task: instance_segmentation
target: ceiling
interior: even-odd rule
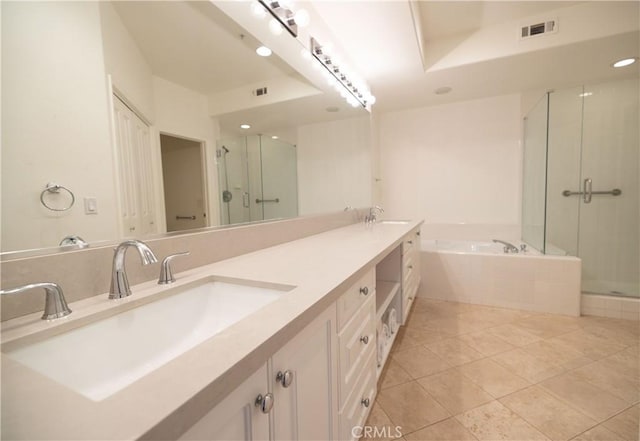
[[[258,41],[209,2],[197,1],[114,1],[112,4],[155,75],[207,95],[232,89],[277,77],[294,75],[295,71],[275,55],[265,58],[256,55],[255,49],[261,45]]]
[[[528,1],[413,1],[404,0],[370,1],[337,1],[327,0],[312,3],[314,7],[331,29],[340,47],[349,54],[354,66],[367,80],[377,98],[376,110],[385,111],[535,90],[544,90],[573,86],[621,77],[639,76],[638,63],[628,68],[615,70],[609,65],[618,59],[640,54],[640,18],[637,1],[622,2]],[[518,34],[521,26],[555,18],[559,24],[557,33],[520,41]],[[433,92],[443,86],[452,87],[452,92],[439,96]]]
[[[638,65],[615,71],[609,65],[618,58],[639,55],[639,2],[593,1],[494,1],[312,0],[310,5],[320,16],[335,37],[334,45],[344,52],[356,71],[366,79],[377,98],[376,110],[387,111],[527,91],[567,87],[623,76],[638,75]],[[305,81],[298,73],[275,55],[266,59],[256,56],[255,48],[261,43],[207,1],[178,2],[156,1],[135,2],[117,1],[112,3],[139,47],[154,74],[207,95],[245,87],[267,79],[290,76]],[[314,106],[316,118],[324,118],[325,103],[317,96],[306,105],[301,101],[279,106],[288,117],[281,121],[272,121],[271,128],[305,119],[307,110]],[[521,43],[517,36],[520,26],[549,18],[559,19],[558,34],[534,37],[536,41]],[[578,22],[573,28],[580,28],[584,8],[605,4],[604,12],[633,5],[626,24],[619,31],[614,23],[598,22],[598,18],[608,15],[587,10],[582,27],[589,31],[571,28],[567,23]],[[231,125],[243,118],[242,113],[235,112],[226,118]],[[445,86],[453,90],[440,96],[433,91]],[[592,31],[603,26],[607,29],[596,36]],[[246,115],[252,119],[256,121],[260,115]]]

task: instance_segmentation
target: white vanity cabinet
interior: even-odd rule
[[[270,358],[265,365],[258,370],[180,437],[184,440],[337,440],[337,384],[335,380],[337,373],[336,346],[336,309],[334,303]]]
[[[337,362],[335,351],[337,338],[336,331],[336,310],[334,305],[326,310],[271,358],[270,363],[270,386],[274,396],[273,417],[274,440],[335,440],[337,435],[337,426],[335,418],[337,414]]]
[[[184,440],[269,440],[269,415],[262,412],[262,409],[254,404],[259,396],[267,396],[267,365],[265,364],[254,373],[230,394],[183,434],[179,439]]]
[[[402,246],[402,278],[403,312],[402,323],[405,323],[418,290],[421,279],[420,270],[420,231],[417,229],[411,232],[404,238]]]
[[[376,282],[375,269],[373,267],[357,282],[344,293],[337,301],[338,310],[339,374],[339,422],[340,440],[353,440],[360,432],[353,429],[364,424],[375,398],[376,388],[376,372],[375,355],[376,338],[375,334],[376,302]]]

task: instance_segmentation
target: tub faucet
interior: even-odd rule
[[[504,245],[504,252],[507,253],[518,253],[519,251],[517,247],[516,247],[512,244],[508,242],[496,239],[492,239],[494,243],[500,243]]]
[[[365,224],[369,224],[374,223],[377,221],[377,215],[383,213],[385,209],[377,205],[372,207],[371,206],[369,213],[365,218]]]
[[[131,292],[125,270],[125,256],[126,250],[130,247],[135,247],[139,253],[143,265],[147,265],[158,261],[152,250],[143,242],[138,240],[127,240],[118,245],[115,250],[114,254],[112,272],[112,280],[109,295],[109,299],[117,299],[129,296]]]
[[[0,290],[0,295],[18,294],[31,289],[43,288],[46,293],[45,306],[42,318],[44,320],[51,320],[64,317],[68,315],[73,311],[68,307],[61,288],[57,283],[44,282],[42,283],[34,283],[11,289],[4,290]]]

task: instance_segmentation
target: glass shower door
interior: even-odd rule
[[[586,194],[581,195],[578,234],[578,255],[582,260],[582,290],[586,292],[639,297],[640,244],[639,223],[639,185],[638,80],[627,80],[586,87],[583,93],[581,179],[581,191]]]

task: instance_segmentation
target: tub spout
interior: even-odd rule
[[[508,242],[496,239],[492,239],[494,243],[500,243],[504,245],[504,249],[505,253],[518,253],[519,251],[517,247],[512,244]]]

